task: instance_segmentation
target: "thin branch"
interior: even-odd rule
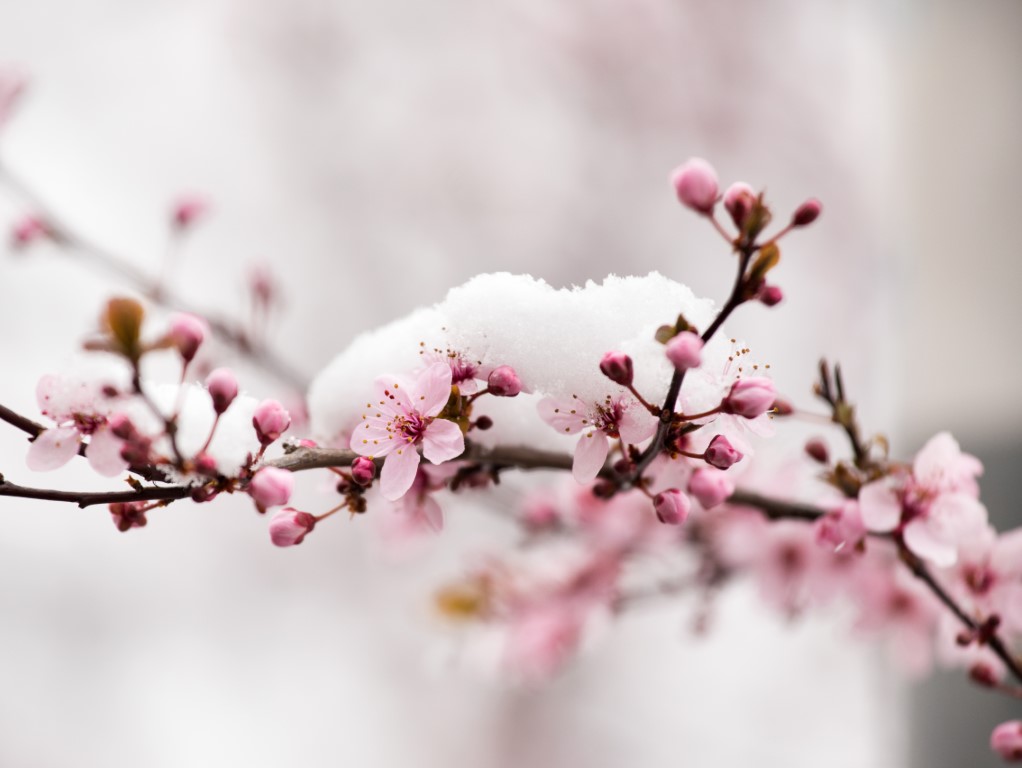
[[[212,316],[194,307],[168,291],[150,276],[132,265],[130,261],[95,243],[74,229],[30,185],[17,175],[4,163],[0,161],[0,181],[26,201],[44,221],[52,234],[54,242],[61,246],[75,251],[93,264],[115,275],[131,285],[153,302],[165,308],[196,315],[205,319],[211,331],[225,343],[235,349],[257,366],[295,390],[304,393],[309,383],[306,376],[295,371],[266,346],[256,341],[240,326],[225,319]]]
[[[172,500],[181,499],[191,495],[193,488],[185,486],[152,486],[129,491],[99,492],[64,491],[27,487],[8,482],[0,475],[0,496],[16,497],[72,503],[82,508],[100,504],[154,500]]]

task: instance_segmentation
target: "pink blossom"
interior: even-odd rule
[[[756,201],[756,192],[745,182],[736,182],[730,186],[724,195],[723,200],[724,207],[730,215],[737,228],[743,229],[748,216]]]
[[[464,451],[464,435],[455,423],[438,417],[450,397],[452,376],[450,367],[443,363],[435,363],[422,370],[409,380],[394,376],[379,378],[375,384],[375,404],[369,403],[361,424],[354,431],[349,444],[353,451],[370,458],[386,456],[380,477],[381,491],[384,497],[393,501],[403,496],[412,487],[420,460],[417,448],[421,445],[424,456],[435,465],[455,458]]]
[[[206,377],[206,385],[211,398],[214,410],[219,415],[226,411],[237,396],[239,391],[238,381],[233,372],[226,368],[217,368]]]
[[[669,489],[657,494],[654,498],[654,507],[658,520],[662,523],[673,525],[680,525],[686,520],[691,507],[691,503],[687,496],[677,489]]]
[[[309,513],[300,511],[290,507],[286,507],[274,514],[269,523],[269,530],[272,543],[279,547],[287,547],[301,544],[307,534],[313,530],[317,519]]]
[[[294,485],[294,478],[292,473],[286,470],[274,467],[264,467],[256,472],[249,483],[246,490],[261,511],[271,507],[285,505],[290,499]]]
[[[739,379],[734,382],[728,395],[722,404],[724,413],[740,416],[749,419],[755,418],[767,412],[776,398],[776,392],[772,380],[764,377],[751,377]]]
[[[84,435],[91,438],[85,450],[85,455],[94,470],[104,476],[113,477],[126,470],[130,463],[121,456],[125,443],[110,428],[99,388],[94,384],[48,375],[41,378],[37,386],[36,394],[40,410],[58,425],[44,431],[31,443],[26,459],[27,466],[34,471],[52,471],[65,465],[78,453]]]
[[[194,195],[184,196],[174,204],[172,214],[172,221],[175,227],[179,229],[185,229],[191,226],[199,218],[205,215],[209,209],[209,204],[204,198]]]
[[[194,358],[209,331],[207,324],[204,320],[194,315],[183,313],[179,313],[172,317],[167,337],[187,364]]]
[[[726,470],[728,469],[743,458],[743,454],[732,446],[725,435],[715,435],[704,452],[705,461],[711,466],[721,470]]]
[[[51,235],[50,229],[45,220],[38,215],[28,214],[16,221],[11,231],[12,245],[17,248],[22,248]]]
[[[277,401],[270,398],[261,402],[255,410],[252,421],[255,430],[261,445],[266,446],[277,440],[291,426],[291,417],[288,411]]]
[[[147,523],[146,513],[149,506],[144,502],[126,502],[109,504],[109,509],[114,523],[120,532],[124,532],[136,527],[144,527]]]
[[[511,366],[504,365],[496,368],[490,373],[487,379],[487,385],[491,394],[500,397],[516,397],[522,390],[522,384],[517,374]]]
[[[376,467],[374,462],[370,459],[363,456],[359,456],[351,463],[351,472],[353,481],[359,485],[363,486],[367,486],[371,484],[376,475]]]
[[[998,753],[1004,760],[1014,762],[1022,761],[1022,721],[1016,720],[1005,722],[999,725],[993,730],[990,741],[991,749]]]
[[[612,352],[605,353],[600,362],[599,367],[602,373],[615,383],[626,387],[632,384],[634,375],[633,362],[630,356],[620,352]]]
[[[679,201],[686,206],[702,214],[707,215],[711,213],[716,202],[718,194],[718,179],[715,171],[708,162],[700,158],[693,158],[676,168],[672,175],[672,182]]]
[[[696,334],[690,331],[683,331],[675,336],[666,344],[665,351],[666,355],[677,371],[683,371],[698,367],[701,362],[701,355],[704,344],[703,340]]]
[[[624,397],[612,398],[608,396],[602,403],[586,403],[575,396],[563,399],[546,398],[539,403],[538,409],[541,417],[559,432],[566,434],[582,433],[576,446],[573,462],[573,475],[578,483],[588,483],[596,478],[606,461],[610,448],[610,438],[619,438],[629,444],[638,444],[652,436],[656,428],[656,420],[651,414],[632,400]]]
[[[949,573],[951,590],[980,616],[999,616],[1003,626],[1008,632],[1022,634],[1022,528],[998,535],[991,526],[983,526],[958,542],[958,561]]]
[[[846,552],[850,551],[860,544],[866,536],[867,531],[862,519],[858,503],[854,501],[849,501],[818,519],[814,524],[817,542],[823,546],[835,552]]]
[[[700,467],[693,472],[687,487],[688,492],[697,500],[704,509],[709,509],[722,503],[734,493],[735,487],[726,472],[712,467]]]
[[[480,390],[479,380],[486,381],[494,369],[484,365],[481,361],[470,358],[460,351],[449,349],[443,350],[437,349],[429,352],[422,352],[424,366],[428,367],[436,363],[443,362],[450,367],[452,376],[451,382],[452,386],[456,386],[461,394],[474,394]],[[502,372],[498,377],[497,383],[499,388],[502,378],[507,372]],[[508,370],[513,374],[513,370],[508,366]]]
[[[793,215],[791,222],[791,227],[803,227],[808,225],[815,221],[819,216],[822,210],[822,205],[819,200],[812,198],[803,203],[798,207]]]
[[[954,565],[957,559],[959,543],[987,525],[987,511],[978,499],[978,486],[975,479],[982,471],[982,466],[974,457],[962,453],[953,437],[945,432],[934,436],[916,456],[911,473],[886,477],[868,484],[861,489],[859,496],[863,521],[870,531],[887,532],[900,529],[906,546],[918,556],[942,568]]]

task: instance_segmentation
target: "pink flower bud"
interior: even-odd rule
[[[276,400],[268,399],[261,402],[255,410],[252,421],[254,427],[261,445],[266,446],[277,440],[290,427],[291,419],[289,412]]]
[[[813,198],[806,201],[798,207],[793,215],[791,222],[791,227],[801,227],[809,225],[817,219],[822,210],[822,205],[819,200]]]
[[[374,462],[370,459],[363,456],[358,456],[351,465],[351,472],[353,481],[361,486],[367,486],[371,484],[376,475],[376,467]]]
[[[271,519],[269,523],[269,530],[272,543],[279,547],[287,547],[301,544],[307,534],[313,530],[316,520],[313,515],[287,507],[277,512]]]
[[[683,523],[689,514],[691,503],[687,496],[677,489],[669,489],[656,495],[654,499],[654,507],[657,517],[661,523],[672,525],[679,525]]]
[[[806,454],[816,461],[822,464],[829,464],[829,451],[825,442],[819,438],[812,438],[805,445]]]
[[[711,441],[704,454],[704,460],[712,466],[722,470],[726,470],[743,458],[743,454],[733,447],[724,435],[717,435]]]
[[[179,200],[174,206],[172,214],[172,222],[174,226],[180,229],[184,229],[190,226],[200,217],[208,212],[209,206],[206,200],[196,196],[188,196]]]
[[[233,373],[228,368],[219,368],[212,371],[207,377],[206,386],[210,394],[215,412],[219,415],[226,411],[238,394],[238,382]]]
[[[667,357],[679,372],[698,367],[701,362],[701,354],[704,344],[703,340],[696,334],[690,331],[683,331],[672,338],[666,345],[665,351]]]
[[[729,394],[722,405],[725,413],[736,415],[751,419],[760,416],[768,411],[776,398],[776,394],[772,380],[764,377],[752,377],[738,380],[733,384]]]
[[[623,386],[629,386],[632,384],[634,372],[632,359],[626,354],[619,352],[608,352],[603,357],[599,365],[601,372],[612,381]]]
[[[672,175],[672,181],[679,201],[686,206],[704,215],[709,215],[713,210],[718,194],[718,179],[715,171],[709,163],[700,158],[692,158],[676,169]]]
[[[201,453],[193,459],[194,470],[196,473],[212,477],[217,474],[217,463],[208,453]]]
[[[17,248],[25,247],[48,236],[51,232],[43,219],[35,215],[26,215],[16,222],[11,231],[11,237],[12,245]]]
[[[1003,723],[994,729],[991,735],[991,748],[1007,761],[1022,761],[1022,721],[1016,720]]]
[[[122,413],[113,413],[107,419],[107,423],[111,431],[115,436],[124,440],[128,440],[132,438],[137,434],[137,430],[128,416]]]
[[[125,502],[123,503],[114,503],[109,505],[109,510],[112,516],[113,521],[119,531],[125,532],[135,527],[143,527],[147,524],[146,513],[146,502]]]
[[[285,505],[289,500],[294,487],[294,479],[291,472],[275,467],[264,467],[253,476],[246,490],[262,512],[269,507]]]
[[[195,356],[207,333],[206,323],[201,319],[193,315],[183,313],[172,316],[168,338],[186,363],[190,362]]]
[[[503,365],[494,369],[488,377],[487,383],[490,393],[499,397],[513,397],[518,395],[522,390],[522,384],[517,374],[511,366]]]
[[[775,306],[783,300],[783,291],[779,286],[768,284],[764,284],[758,294],[759,301],[766,306],[771,307]]]
[[[723,200],[724,207],[730,215],[737,228],[743,229],[748,216],[756,201],[756,195],[753,189],[747,184],[743,182],[736,182],[730,186],[724,195]]]
[[[687,488],[688,493],[694,497],[704,509],[709,509],[726,501],[735,492],[735,486],[724,472],[715,468],[703,467],[695,470],[690,479]]]

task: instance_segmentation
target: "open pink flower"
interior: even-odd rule
[[[975,479],[982,471],[982,465],[975,457],[962,453],[957,443],[949,433],[944,432],[933,437],[917,454],[910,474],[884,478],[868,484],[860,491],[859,499],[863,522],[870,531],[885,532],[900,529],[907,547],[918,556],[940,567],[950,567],[957,561],[959,545],[987,524],[987,511],[978,499],[978,487]]]
[[[539,403],[539,413],[544,420],[560,432],[566,434],[582,433],[577,444],[573,461],[573,475],[578,483],[589,483],[597,477],[607,458],[610,448],[610,438],[620,438],[626,443],[637,444],[652,436],[656,428],[656,419],[635,402],[624,397],[613,398],[609,396],[601,403],[586,403],[574,395],[570,398],[546,398]]]
[[[412,487],[420,460],[418,449],[421,444],[424,456],[436,465],[455,458],[464,451],[464,435],[455,423],[437,417],[446,404],[451,392],[452,373],[448,363],[433,363],[410,379],[394,376],[382,377],[375,382],[375,403],[368,403],[362,422],[354,431],[350,443],[351,450],[371,458],[386,456],[380,476],[381,493],[391,501],[401,498]]]
[[[27,466],[34,471],[50,471],[65,466],[78,452],[84,435],[90,437],[85,453],[91,467],[99,474],[109,477],[117,476],[130,466],[121,454],[125,442],[111,432],[99,387],[83,382],[74,381],[51,375],[40,378],[36,392],[40,410],[58,425],[41,433],[31,444],[26,459]]]

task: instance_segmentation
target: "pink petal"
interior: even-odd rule
[[[626,443],[637,444],[649,438],[655,433],[657,425],[657,419],[644,409],[638,406],[626,409],[621,418],[618,425],[620,435]]]
[[[390,453],[384,462],[380,477],[381,493],[387,500],[395,501],[403,496],[411,487],[415,479],[420,457],[413,446],[405,446]]]
[[[879,532],[885,532],[894,530],[900,522],[902,511],[901,503],[894,491],[886,480],[878,480],[863,486],[859,494],[859,501],[862,520],[868,530]]]
[[[464,452],[464,436],[460,428],[454,423],[445,419],[438,419],[430,424],[423,436],[423,455],[435,465],[455,458]]]
[[[370,417],[359,424],[353,431],[349,444],[351,449],[357,453],[364,456],[378,457],[387,455],[398,445],[393,433],[386,430],[387,420]]]
[[[377,409],[388,417],[395,415],[406,415],[412,411],[411,391],[412,385],[406,377],[389,374],[378,378],[374,382],[374,395],[375,399],[370,409]]]
[[[557,399],[553,398],[545,398],[536,406],[542,419],[552,426],[559,432],[565,434],[574,434],[587,426],[584,405],[578,398]]]
[[[417,377],[411,386],[411,393],[412,407],[421,414],[425,416],[436,416],[446,404],[451,394],[452,373],[449,365],[445,362],[438,362],[431,365],[419,373]]]
[[[941,568],[949,567],[955,564],[957,560],[957,549],[955,544],[942,536],[942,532],[930,519],[916,518],[906,525],[904,532],[905,545],[915,554]]]
[[[577,444],[574,456],[572,471],[576,481],[583,484],[588,483],[596,479],[606,460],[610,446],[607,436],[598,430],[593,430],[582,435]]]
[[[44,431],[32,443],[27,454],[26,461],[28,468],[34,471],[49,471],[62,467],[72,459],[77,453],[80,442],[78,430],[72,427],[59,427]]]
[[[98,473],[106,477],[114,477],[125,471],[130,464],[122,458],[121,453],[125,442],[114,435],[109,428],[102,428],[93,434],[86,449],[86,456],[91,467]]]
[[[408,510],[414,517],[417,521],[434,533],[438,533],[442,531],[444,523],[444,519],[442,510],[438,503],[429,494],[423,494],[416,504],[409,506]]]

